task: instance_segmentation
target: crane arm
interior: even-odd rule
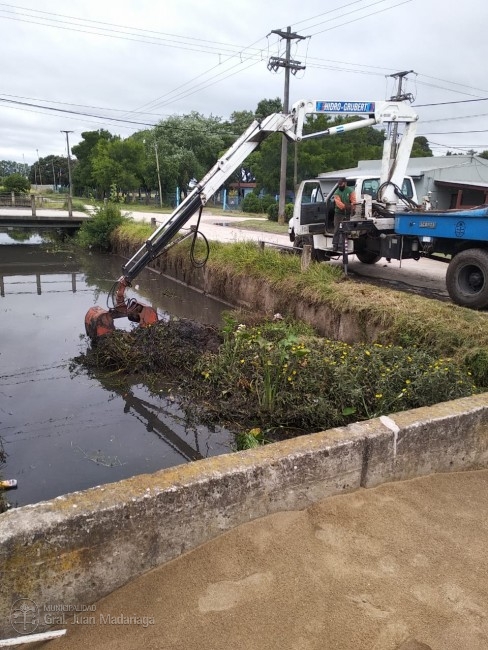
[[[92,340],[114,329],[113,320],[124,316],[142,325],[149,325],[158,321],[157,311],[134,300],[125,301],[125,290],[136,276],[158,255],[171,245],[174,237],[198,209],[206,204],[231,175],[269,134],[281,132],[291,141],[300,141],[306,138],[338,134],[376,124],[406,122],[408,127],[414,125],[418,118],[409,105],[401,101],[353,102],[314,100],[302,100],[294,104],[289,114],[277,113],[253,122],[194,188],[163,224],[156,229],[144,244],[122,268],[123,275],[119,278],[115,294],[114,306],[107,311],[93,306],[85,317],[86,332]],[[355,122],[336,126],[319,133],[302,135],[304,122],[306,114],[324,114],[328,113],[356,114],[363,117]],[[395,170],[385,167],[385,179],[392,183],[396,177],[403,177],[410,151],[405,159],[404,155],[398,158]],[[408,144],[401,150],[407,153]],[[408,141],[413,143],[413,134]]]

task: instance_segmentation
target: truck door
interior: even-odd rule
[[[300,202],[300,226],[308,226],[308,233],[318,232],[325,229],[326,215],[324,197],[319,181],[314,180],[312,181],[304,181],[300,188],[298,198]]]

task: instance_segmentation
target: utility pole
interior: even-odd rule
[[[55,176],[54,159],[53,157],[51,161],[52,165],[53,183],[53,188],[56,193],[57,190],[57,185]]]
[[[41,173],[40,162],[38,150],[37,148],[36,151],[38,159],[38,169],[39,185],[42,185],[42,178]]]
[[[156,159],[156,163],[158,179],[159,189],[159,200],[160,206],[162,209],[162,193],[161,182],[160,171],[159,162],[158,151],[157,142],[155,138],[154,143],[155,153]]]
[[[285,58],[271,57],[268,63],[268,69],[274,71],[281,67],[285,67],[285,79],[283,109],[284,113],[289,113],[289,95],[290,71],[294,74],[300,70],[304,70],[305,66],[300,65],[300,61],[291,60],[291,40],[303,40],[305,37],[290,31],[292,27],[288,26],[286,32],[279,30],[272,30],[271,33],[276,34],[286,41],[286,54]],[[285,208],[286,186],[288,143],[287,139],[283,133],[282,139],[280,178],[280,190],[278,212],[278,223],[285,224]]]
[[[388,76],[398,79],[397,94],[389,99],[395,101],[402,101],[407,100],[412,101],[413,97],[411,93],[402,94],[402,87],[404,78],[409,74],[415,72],[412,70],[395,73]],[[397,143],[398,124],[395,122],[393,125],[391,155],[391,159],[395,159],[398,145]]]
[[[73,133],[73,131],[63,130],[60,131],[66,134],[67,149],[68,167],[69,189],[69,196],[71,199],[73,195],[72,188],[71,165],[70,151],[69,140],[69,133]]]

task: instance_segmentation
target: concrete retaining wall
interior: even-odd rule
[[[143,572],[162,564],[240,524],[277,511],[303,508],[320,499],[362,487],[369,488],[387,481],[411,478],[431,473],[488,467],[488,393],[310,435],[252,450],[212,458],[68,495],[50,501],[20,508],[0,515],[0,639],[14,635],[9,620],[12,605],[19,598],[30,598],[39,606],[83,606],[94,602]]]

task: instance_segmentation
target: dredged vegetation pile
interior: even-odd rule
[[[172,382],[188,416],[201,422],[226,426],[237,434],[240,447],[322,430],[381,415],[467,396],[480,391],[466,363],[414,346],[405,347],[391,344],[367,343],[349,344],[318,337],[308,325],[283,319],[276,320],[234,313],[227,314],[224,326],[219,330],[185,320],[172,320],[130,332],[118,331],[102,338],[77,360],[86,367],[127,374],[142,373],[153,389]]]

